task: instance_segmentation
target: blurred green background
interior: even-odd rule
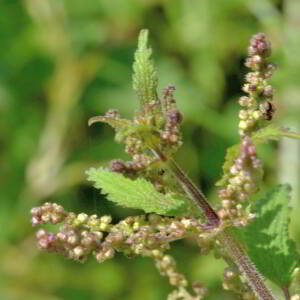
[[[300,132],[300,0],[294,0],[51,0],[0,0],[0,185],[0,300],[61,300],[100,300],[156,300],[165,299],[171,289],[166,279],[159,276],[151,260],[144,258],[129,260],[120,255],[100,265],[93,259],[82,265],[56,255],[43,253],[36,249],[34,231],[30,224],[30,208],[46,201],[57,202],[70,211],[113,215],[115,222],[132,213],[106,201],[85,181],[84,170],[91,166],[99,166],[114,158],[125,157],[121,146],[114,143],[112,129],[100,124],[87,128],[88,117],[103,113],[110,108],[118,108],[123,116],[129,117],[138,105],[131,87],[131,68],[139,29],[148,28],[160,79],[160,90],[169,83],[178,87],[175,95],[184,116],[183,130],[185,142],[177,157],[178,161],[212,201],[217,201],[215,183],[220,177],[226,148],[237,141],[237,102],[246,70],[243,65],[248,41],[252,34],[262,31],[268,34],[274,47],[272,59],[279,66],[272,80],[276,90],[277,115],[274,122]],[[265,183],[262,192],[279,182],[290,182],[293,186],[291,234],[300,242],[299,200],[300,196],[300,142],[283,139],[281,142],[261,146],[259,152],[265,163]],[[195,245],[188,241],[174,243],[171,253],[177,258],[179,268],[191,280],[200,280],[208,286],[211,293],[207,299],[235,299],[234,295],[223,291],[221,285],[224,263],[211,256],[201,258]]]

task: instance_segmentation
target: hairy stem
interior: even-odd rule
[[[280,288],[282,289],[285,299],[287,300],[291,299],[290,296],[289,290],[288,287],[284,287]]]
[[[250,286],[260,300],[275,300],[274,296],[271,293],[264,283],[263,277],[256,269],[240,243],[235,238],[229,228],[226,228],[219,233],[219,240],[229,256],[237,266],[242,274],[245,276]],[[153,152],[158,158],[167,163],[176,179],[189,197],[202,211],[208,220],[210,226],[218,227],[220,224],[220,218],[207,201],[206,197],[204,195],[181,169],[175,161],[171,159],[168,160],[164,154],[157,150],[152,150]]]
[[[157,150],[152,150],[159,159],[167,163],[170,169],[178,182],[189,197],[201,210],[204,214],[208,221],[208,225],[211,227],[218,227],[220,223],[219,217],[210,205],[204,195],[200,190],[188,177],[174,160],[172,159],[167,160],[164,154]]]
[[[258,271],[247,255],[242,245],[234,238],[232,233],[231,233],[229,228],[225,228],[219,235],[219,239],[222,244],[225,248],[228,254],[237,266],[242,274],[246,277],[248,283],[259,299],[264,300],[275,300],[274,296],[271,293],[264,283],[264,280],[262,276]]]
[[[210,225],[214,227],[218,227],[220,223],[220,219],[219,217],[210,205],[202,192],[187,176],[179,166],[174,160],[170,160],[169,159],[168,164],[172,172],[186,193],[194,203],[201,208],[201,209],[208,220],[208,225]]]

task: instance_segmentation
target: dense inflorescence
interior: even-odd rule
[[[236,151],[236,157],[232,160],[232,164],[228,167],[226,182],[218,193],[222,201],[222,208],[219,212],[220,217],[224,220],[230,220],[237,226],[245,226],[256,216],[244,209],[248,205],[250,196],[258,191],[262,179],[263,173],[262,163],[257,156],[256,151],[256,146],[252,140],[252,134],[265,125],[264,121],[271,120],[275,111],[272,101],[273,97],[273,90],[272,86],[268,84],[267,79],[271,77],[275,68],[273,64],[267,61],[271,53],[271,44],[263,33],[258,33],[251,38],[248,50],[248,56],[245,65],[252,70],[245,75],[246,82],[242,90],[249,95],[240,97],[239,104],[243,107],[239,112],[239,132],[241,139],[240,147]]]
[[[168,277],[170,284],[180,289],[172,294],[174,300],[176,295],[183,293],[189,293],[184,289],[188,286],[187,278],[176,270],[176,264],[173,258],[164,252],[170,248],[170,242],[180,239],[189,237],[194,239],[201,249],[201,253],[206,253],[212,248],[214,237],[217,233],[217,230],[210,230],[204,229],[199,219],[194,217],[172,218],[164,217],[154,214],[131,217],[125,219],[116,224],[112,224],[112,218],[108,216],[87,215],[83,213],[77,215],[71,212],[66,212],[61,206],[54,203],[46,203],[42,206],[32,208],[31,212],[33,226],[48,224],[62,224],[56,233],[41,229],[37,231],[36,236],[39,248],[44,251],[57,253],[61,254],[70,259],[82,262],[86,260],[89,255],[93,255],[99,263],[101,263],[115,256],[115,252],[123,252],[126,256],[131,257],[138,255],[153,258],[158,269],[161,274]],[[201,284],[197,283],[192,287],[196,296],[190,299],[202,299],[202,295],[206,294],[206,289]]]
[[[42,229],[37,232],[38,243],[41,248],[50,252],[60,252],[69,258],[76,259],[80,257],[74,254],[74,248],[76,253],[81,252],[80,258],[81,260],[93,252],[99,262],[103,262],[102,256],[107,257],[106,253],[111,253],[116,250],[124,253],[129,256],[138,255],[151,256],[152,250],[163,251],[169,248],[169,243],[173,241],[187,237],[192,237],[201,246],[203,251],[211,246],[212,237],[217,234],[217,230],[207,230],[198,218],[192,217],[173,218],[160,216],[155,214],[128,217],[115,225],[111,224],[112,218],[109,216],[101,216],[93,215],[89,216],[83,213],[77,215],[71,212],[66,212],[61,206],[54,203],[46,203],[42,206],[32,208],[31,212],[33,226],[41,225],[49,223],[54,224],[63,223],[57,234],[47,232],[46,230]],[[78,251],[81,246],[82,251]]]
[[[261,161],[257,157],[256,152],[256,148],[250,137],[246,136],[241,141],[238,157],[234,160],[232,165],[229,170],[228,181],[227,185],[219,191],[219,196],[222,200],[222,205],[223,207],[219,212],[220,217],[224,220],[231,219],[236,226],[245,226],[255,215],[244,210],[245,205],[247,205],[250,196],[258,190],[260,182],[261,182],[263,173]]]
[[[165,116],[165,122],[163,131],[161,133],[161,137],[165,142],[165,143],[173,145],[179,148],[182,144],[180,131],[180,127],[179,126],[182,121],[182,116],[179,110],[177,109],[175,100],[173,94],[175,90],[175,86],[168,86],[164,91],[163,100]]]
[[[240,110],[239,115],[240,120],[239,122],[240,136],[251,135],[251,133],[258,125],[259,121],[266,120],[272,120],[273,115],[275,110],[274,105],[272,102],[273,96],[273,87],[266,80],[271,77],[275,68],[274,64],[267,61],[267,59],[271,53],[271,44],[263,33],[260,33],[255,35],[251,38],[248,50],[248,55],[245,65],[252,70],[246,75],[246,82],[242,90],[249,95],[247,96],[241,96],[238,103],[244,108]]]
[[[182,144],[182,139],[180,131],[180,124],[182,121],[182,116],[176,106],[176,102],[174,96],[175,86],[169,86],[164,90],[162,103],[158,98],[154,103],[151,102],[144,105],[159,107],[153,111],[152,116],[139,111],[135,114],[132,121],[120,118],[120,115],[117,110],[110,110],[103,116],[92,117],[89,121],[89,125],[99,122],[105,122],[112,126],[116,131],[116,141],[125,145],[125,152],[132,156],[132,161],[124,162],[120,160],[116,160],[111,163],[111,170],[125,174],[131,175],[140,171],[143,171],[152,164],[157,163],[157,157],[148,150],[152,148],[158,149],[168,157],[177,151]]]
[[[135,112],[133,120],[122,119],[117,110],[110,110],[103,116],[92,117],[89,121],[89,125],[99,122],[103,122],[107,123],[115,129],[116,133],[115,138],[117,142],[125,145],[125,151],[133,158],[127,162],[119,159],[112,160],[109,164],[109,170],[120,173],[129,178],[135,179],[141,176],[150,181],[158,191],[163,193],[170,192],[182,192],[180,187],[173,184],[169,175],[165,173],[165,166],[157,156],[153,150],[158,151],[168,158],[172,157],[182,144],[182,138],[180,130],[180,125],[182,121],[182,116],[177,108],[174,96],[175,86],[169,86],[164,89],[162,100],[158,98],[148,103],[144,103],[147,109]]]

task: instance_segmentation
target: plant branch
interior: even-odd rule
[[[229,228],[227,228],[220,232],[219,237],[220,241],[225,248],[228,254],[237,266],[242,274],[244,274],[250,286],[260,300],[275,300],[274,297],[266,286],[263,278],[249,258],[242,246],[233,236]]]
[[[242,246],[233,236],[229,228],[225,229],[219,233],[219,239],[227,253],[238,267],[242,274],[244,274],[249,284],[259,299],[264,300],[276,300],[264,283],[262,275],[258,272],[248,256],[247,255]],[[157,150],[152,149],[153,153],[160,158],[163,162],[167,162],[170,169],[178,182],[192,201],[201,209],[208,220],[210,226],[218,227],[220,224],[220,220],[217,214],[209,204],[205,196],[195,185],[182,170],[174,160],[166,158],[164,154]]]
[[[283,292],[285,299],[287,300],[291,299],[288,287],[282,287],[281,289]]]

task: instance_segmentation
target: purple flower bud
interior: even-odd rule
[[[174,109],[169,111],[168,110],[167,115],[168,121],[173,125],[179,124],[182,120],[182,116],[180,112],[178,111],[180,110]]]
[[[253,145],[252,145],[248,147],[248,151],[249,155],[252,155],[250,156],[255,155],[256,155],[256,147]]]
[[[249,102],[249,97],[245,96],[243,96],[239,98],[239,104],[244,107],[244,106],[248,106]]]
[[[41,239],[39,240],[38,241],[38,246],[43,249],[47,249],[49,245],[49,241],[48,243],[47,239]]]
[[[273,96],[273,89],[271,85],[269,85],[265,87],[263,91],[263,96],[267,98],[272,98]]]
[[[47,238],[49,243],[51,243],[55,241],[56,241],[56,235],[52,233],[48,233],[48,234]]]
[[[105,113],[105,117],[114,118],[119,118],[120,116],[120,114],[118,110],[116,109],[110,109]]]
[[[40,210],[41,212],[40,207],[33,207],[30,212],[31,212],[32,215],[36,215],[40,214]]]
[[[32,216],[31,222],[33,227],[41,224],[42,223],[40,219],[39,218],[34,216],[33,218]]]
[[[45,230],[43,229],[41,229],[37,231],[36,234],[36,238],[39,239],[40,239],[47,236],[47,234]]]
[[[257,89],[257,85],[255,84],[249,84],[249,88],[248,86],[249,91],[255,92]]]
[[[122,160],[113,160],[112,162],[111,160],[110,166],[110,170],[114,172],[121,173],[122,173],[126,172],[127,168],[125,164]]]
[[[251,63],[254,64],[261,64],[263,60],[261,56],[257,55],[254,55],[251,59]]]
[[[51,222],[52,224],[56,224],[60,222],[62,218],[61,217],[61,216],[54,214],[56,215],[51,215]]]
[[[264,57],[268,57],[270,55],[271,51],[271,45],[269,41],[266,38],[265,34],[261,33],[258,33],[252,37],[250,42],[251,44],[249,54],[251,56],[256,55],[260,55]]]

